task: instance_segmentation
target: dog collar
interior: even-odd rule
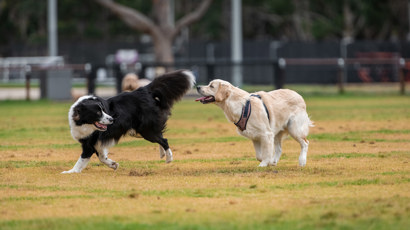
[[[246,102],[246,103],[242,109],[241,117],[240,118],[238,122],[234,123],[238,128],[242,131],[246,130],[246,126],[248,121],[251,114],[251,105],[250,100],[249,98]],[[270,118],[268,110],[264,102],[262,101],[264,107],[268,118],[269,121],[270,119]],[[256,94],[252,94],[249,96],[254,97],[256,97],[262,100],[261,96]]]

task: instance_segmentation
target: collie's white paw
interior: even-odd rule
[[[173,161],[173,155],[171,149],[168,149],[166,152],[166,163],[169,163]]]
[[[61,172],[61,174],[66,174],[77,173],[81,173],[81,171],[77,171],[73,169],[70,170]]]
[[[119,163],[115,162],[112,162],[111,166],[108,166],[111,168],[115,170],[117,170],[119,167]]]
[[[166,152],[160,145],[159,147],[160,152],[159,150],[160,154],[160,158],[162,159],[164,156],[165,158]]]

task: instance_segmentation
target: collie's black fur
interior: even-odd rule
[[[192,72],[185,70],[180,70],[164,74],[156,78],[148,85],[131,92],[124,92],[106,100],[99,97],[88,96],[80,98],[71,108],[69,114],[69,119],[73,138],[79,141],[82,145],[83,151],[79,160],[74,168],[66,173],[79,172],[87,165],[88,159],[84,164],[84,160],[90,158],[95,152],[99,157],[99,159],[110,167],[116,169],[119,164],[107,158],[108,148],[117,143],[121,137],[127,134],[135,135],[139,134],[145,139],[151,142],[158,143],[162,149],[160,148],[161,158],[167,153],[167,162],[172,161],[172,154],[167,141],[163,136],[167,120],[171,113],[171,109],[174,103],[182,98],[185,93],[194,85],[195,81]],[[112,124],[102,122],[100,117],[95,118],[95,120],[87,121],[81,118],[88,117],[94,117],[90,114],[90,106],[96,108],[95,103],[103,110],[99,114],[107,115],[106,120],[111,121],[113,120]]]

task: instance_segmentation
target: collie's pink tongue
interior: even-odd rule
[[[107,129],[107,126],[98,122],[95,123],[97,127],[104,129]]]

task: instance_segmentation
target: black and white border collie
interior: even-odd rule
[[[191,71],[185,70],[180,70],[167,73],[155,79],[148,85],[131,92],[124,92],[107,100],[94,96],[84,96],[78,99],[71,107],[69,111],[68,116],[72,137],[80,142],[82,146],[82,154],[72,169],[61,173],[80,173],[87,165],[92,155],[96,153],[102,163],[115,170],[119,167],[118,163],[108,158],[109,148],[118,143],[121,137],[127,134],[134,136],[139,134],[145,139],[149,141],[160,145],[160,158],[166,157],[166,163],[172,162],[172,153],[167,141],[163,136],[167,120],[171,113],[171,109],[174,103],[182,98],[188,90],[192,88],[195,83],[195,78]]]

